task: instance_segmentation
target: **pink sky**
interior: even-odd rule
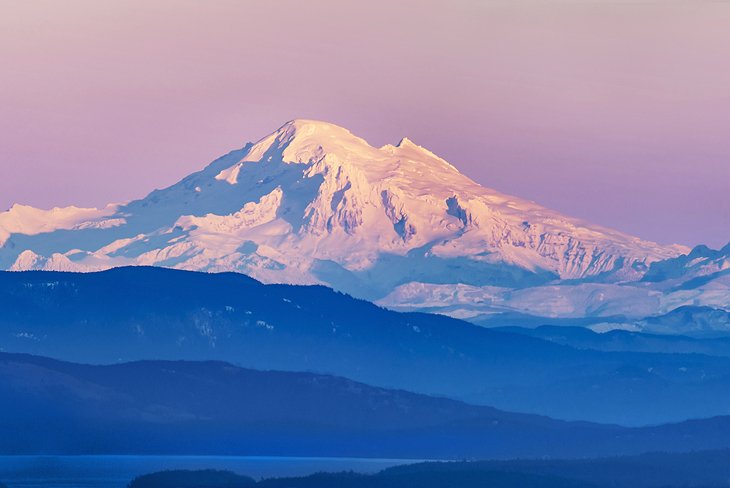
[[[152,189],[170,185],[220,155],[269,133],[291,118],[316,118],[340,124],[378,146],[407,136],[439,154],[480,183],[533,200],[572,215],[658,241],[721,246],[730,240],[730,3],[724,1],[678,0],[389,1],[194,1],[0,0],[0,210],[18,202],[44,207],[73,204],[91,206],[143,196]]]

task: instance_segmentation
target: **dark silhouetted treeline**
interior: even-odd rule
[[[129,484],[129,488],[248,488],[256,485],[256,482],[251,478],[233,473],[229,471],[211,470],[200,470],[196,471],[186,470],[170,470],[144,475],[137,478]]]
[[[730,450],[676,454],[657,453],[623,457],[569,460],[529,460],[421,463],[390,468],[373,475],[350,473],[320,473],[304,477],[267,479],[256,482],[247,477],[210,471],[206,472],[171,471],[138,478],[131,483],[128,488],[242,488],[246,487],[267,488],[579,488],[695,488],[726,487],[730,485]]]
[[[376,475],[365,475],[353,473],[319,473],[304,477],[288,478],[275,478],[262,480],[257,483],[248,477],[236,475],[229,472],[205,471],[194,472],[188,471],[167,471],[139,477],[129,484],[129,488],[319,488],[501,488],[578,488],[595,486],[587,483],[557,477],[525,473],[492,471],[452,472],[427,471],[404,474],[381,473]]]

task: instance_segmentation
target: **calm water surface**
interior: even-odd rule
[[[136,476],[162,470],[175,469],[215,469],[228,470],[258,478],[264,477],[305,475],[320,471],[354,471],[364,473],[371,473],[396,465],[417,462],[412,460],[347,458],[305,458],[249,457],[183,456],[0,456],[0,483],[5,483],[10,488],[124,488]]]

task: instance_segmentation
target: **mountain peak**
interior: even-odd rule
[[[290,163],[308,163],[321,158],[328,153],[368,152],[374,149],[366,141],[354,135],[348,130],[335,124],[322,121],[306,119],[294,119],[286,123],[274,132],[256,142],[249,150],[243,161],[269,161],[277,159]]]
[[[403,137],[398,143],[395,147],[399,148],[410,147],[420,147],[407,137]]]
[[[343,127],[336,124],[319,120],[298,118],[300,119],[293,119],[288,121],[277,130],[288,130],[301,131],[326,130],[343,131],[350,134],[350,131]]]
[[[294,119],[287,122],[273,133],[263,138],[259,142],[269,139],[273,136],[275,139],[285,143],[290,143],[296,141],[300,143],[305,142],[318,142],[322,143],[334,139],[343,140],[354,139],[365,143],[365,141],[354,135],[347,129],[336,124],[318,120],[308,119]]]

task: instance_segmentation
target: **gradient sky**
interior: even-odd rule
[[[730,3],[723,1],[636,0],[376,1],[80,0],[0,1],[0,210],[16,202],[44,207],[73,204],[92,206],[135,198],[173,183],[229,150],[266,135],[291,118],[319,118],[342,125],[376,145],[396,142],[404,135],[444,157],[481,184],[533,200],[572,215],[664,243],[724,245],[730,240]]]

